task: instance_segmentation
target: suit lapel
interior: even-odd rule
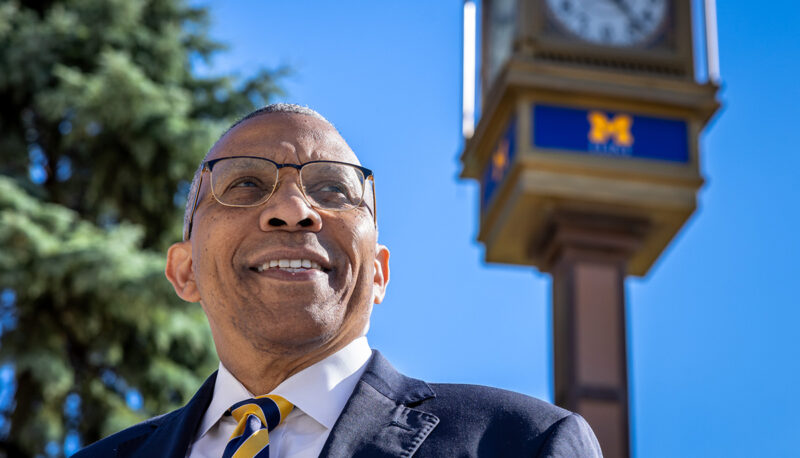
[[[205,382],[189,402],[182,408],[158,418],[151,420],[152,429],[150,433],[135,437],[119,445],[117,449],[117,456],[121,458],[133,456],[184,458],[202,418],[212,398],[216,376],[215,371]]]
[[[397,372],[379,352],[373,350],[373,356],[333,429],[320,455],[332,457],[381,456],[412,456],[440,420],[434,415],[407,406],[436,396],[425,382],[407,377]]]

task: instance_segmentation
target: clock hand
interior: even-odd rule
[[[630,23],[631,27],[641,32],[642,30],[642,23],[641,19],[636,17],[627,2],[623,0],[608,0],[613,4],[627,17]]]

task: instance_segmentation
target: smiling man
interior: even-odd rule
[[[399,374],[379,353],[370,349],[366,337],[373,305],[382,302],[389,278],[389,250],[378,242],[373,172],[363,166],[336,129],[317,112],[297,105],[275,104],[256,111],[233,125],[212,148],[193,179],[184,225],[184,240],[169,248],[165,274],[183,300],[200,303],[208,319],[221,364],[185,407],[124,430],[81,451],[77,456],[265,457],[366,456],[600,456],[599,445],[583,418],[534,398],[488,387],[428,383]]]

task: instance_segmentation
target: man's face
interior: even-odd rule
[[[377,244],[372,190],[368,183],[363,205],[348,211],[327,211],[312,208],[303,197],[296,168],[281,168],[278,185],[267,202],[256,207],[240,208],[223,206],[211,195],[210,176],[205,174],[199,194],[190,241],[175,245],[184,252],[190,243],[191,271],[186,277],[195,287],[177,293],[186,300],[199,299],[208,318],[220,357],[235,351],[246,351],[248,345],[254,349],[271,353],[312,352],[316,349],[342,346],[360,335],[368,324],[373,303],[381,302],[388,275],[388,249]],[[207,160],[235,156],[259,156],[281,163],[301,164],[314,160],[332,160],[358,164],[358,160],[342,138],[329,124],[310,116],[295,114],[271,113],[251,118],[227,133],[212,149]],[[272,261],[309,260],[312,269],[264,268]],[[167,271],[169,278],[173,255],[171,248]]]

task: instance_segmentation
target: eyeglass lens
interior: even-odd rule
[[[277,166],[270,161],[254,158],[227,158],[214,163],[211,173],[211,179],[214,195],[222,204],[236,206],[248,206],[257,205],[267,200],[275,188],[279,175]],[[303,192],[311,205],[317,208],[335,210],[343,210],[356,207],[362,203],[365,178],[361,170],[350,165],[327,162],[314,162],[303,165],[300,171],[300,180]]]

